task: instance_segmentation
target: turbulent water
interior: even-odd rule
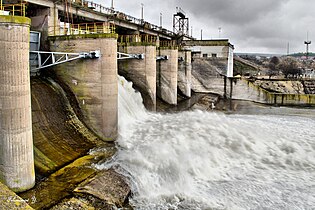
[[[115,166],[120,172],[129,177],[133,192],[133,196],[130,202],[137,209],[282,209],[315,209],[315,116],[308,117],[263,115],[226,115],[212,112],[190,111],[173,114],[166,114],[148,113],[144,109],[140,95],[132,89],[131,84],[120,78],[119,93],[119,104],[120,136],[118,141],[119,151],[112,161],[99,166],[101,168]]]

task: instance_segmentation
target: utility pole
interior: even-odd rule
[[[203,40],[203,30],[201,28],[201,40]]]
[[[114,0],[111,0],[111,9],[114,10]]]
[[[162,29],[162,13],[160,13],[160,26]]]
[[[144,20],[144,5],[145,4],[141,3],[141,17],[142,23]]]
[[[193,27],[191,25],[191,37],[193,37]]]
[[[288,41],[287,46],[287,56],[289,56],[290,52],[290,43]]]

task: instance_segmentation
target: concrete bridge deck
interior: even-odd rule
[[[71,3],[66,11],[64,6],[62,2],[58,1],[48,0],[29,0],[26,2],[32,4],[54,9],[54,13],[57,13],[59,11],[63,12],[67,12],[70,14],[86,18],[92,21],[107,22],[113,23],[117,27],[130,32],[138,32],[151,35],[158,36],[164,39],[173,39],[178,35],[173,32],[145,21],[131,16],[126,14],[103,6],[99,4],[93,3],[88,1],[84,1],[88,4]],[[56,19],[57,14],[52,14],[50,15],[55,17],[54,23],[56,24],[57,20]]]

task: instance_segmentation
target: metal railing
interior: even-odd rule
[[[113,19],[117,19],[129,22],[134,24],[139,25],[147,29],[150,29],[169,36],[175,36],[176,34],[172,31],[166,29],[160,26],[155,25],[138,18],[133,17],[122,12],[115,10],[112,8],[105,7],[100,4],[95,3],[91,1],[81,0],[76,0],[74,3],[78,4],[88,9],[90,9],[96,12],[111,16]]]
[[[21,16],[25,17],[26,13],[26,2],[24,1],[19,2],[21,3],[11,4],[3,3],[3,0],[0,0],[0,15],[5,15],[6,13],[4,12],[8,12],[8,15],[15,16]]]
[[[171,41],[160,41],[159,47],[160,46],[161,47],[172,48],[176,48],[180,47],[177,45],[177,41],[173,40]]]
[[[108,14],[109,15],[114,13],[115,11],[113,9],[105,7],[100,4],[95,3],[91,1],[82,1],[82,6],[86,7],[95,11],[98,12],[105,14]]]
[[[147,43],[156,44],[158,40],[157,37],[158,36],[148,35],[119,35],[117,40],[118,44],[138,43]]]
[[[50,27],[49,32],[50,35],[58,36],[59,35],[71,35],[90,34],[114,34],[115,32],[115,25],[111,23],[106,22],[86,23],[75,24],[60,22],[59,26]]]

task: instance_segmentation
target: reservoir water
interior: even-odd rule
[[[254,115],[238,114],[226,115],[222,113],[197,111],[190,111],[168,114],[149,113],[144,108],[140,94],[135,92],[129,83],[120,76],[119,89],[119,128],[120,136],[117,143],[119,149],[115,157],[109,162],[96,166],[100,168],[115,167],[118,171],[128,177],[133,193],[130,203],[136,209],[282,209],[315,209],[315,116],[277,115]]]

